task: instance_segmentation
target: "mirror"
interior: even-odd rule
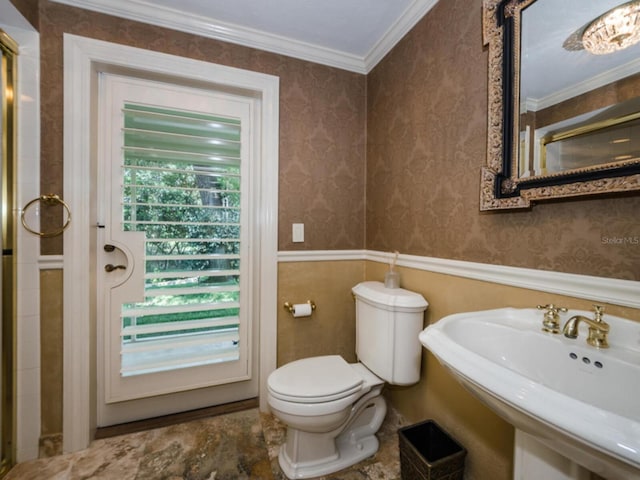
[[[640,1],[610,0],[483,0],[483,33],[485,43],[489,45],[489,69],[488,156],[481,178],[481,210],[525,208],[540,200],[619,192],[640,191],[640,40]],[[615,37],[602,44],[595,43],[604,36],[597,19],[611,11],[624,21],[617,29]],[[625,47],[609,53],[601,53],[599,45]],[[619,7],[627,9],[620,14]]]

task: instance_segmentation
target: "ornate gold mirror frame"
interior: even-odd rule
[[[520,146],[518,120],[519,116],[520,60],[520,31],[521,11],[537,0],[483,0],[483,38],[489,54],[488,77],[488,127],[487,160],[481,172],[480,211],[528,208],[538,201],[570,197],[640,191],[640,158],[635,157],[625,161],[596,165],[563,172],[521,177],[518,168],[518,153]]]

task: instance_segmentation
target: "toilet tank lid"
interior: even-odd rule
[[[428,307],[428,303],[423,296],[415,292],[399,288],[386,288],[382,282],[372,281],[366,281],[358,284],[352,288],[352,292],[358,297],[364,300],[382,307],[401,309],[405,311],[424,311]]]

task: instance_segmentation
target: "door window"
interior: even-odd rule
[[[239,359],[240,290],[241,170],[241,123],[237,119],[125,103],[123,110],[124,128],[122,211],[122,227],[124,231],[145,231],[145,301],[123,304],[121,313],[122,375],[127,376]]]

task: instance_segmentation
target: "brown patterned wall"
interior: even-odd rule
[[[366,248],[378,250],[398,250],[403,253],[634,280],[640,280],[640,195],[538,204],[531,211],[479,213],[479,187],[480,169],[486,158],[487,110],[487,53],[482,44],[481,27],[481,0],[448,0],[439,2],[425,17],[367,77],[367,217]]]
[[[275,75],[280,78],[280,117],[279,248],[284,250],[307,249],[362,249],[364,242],[365,76],[283,56],[126,20],[42,0],[40,4],[42,125],[41,192],[62,192],[63,111],[62,34],[68,33]],[[42,241],[42,254],[60,254],[62,250],[61,238]],[[291,223],[305,223],[305,243],[291,243]]]
[[[66,32],[277,75],[281,78],[279,249],[358,249],[365,245],[364,187],[365,183],[365,114],[367,143],[366,148],[366,248],[381,250],[398,250],[404,253],[628,279],[640,280],[640,220],[640,196],[548,203],[535,206],[531,212],[479,213],[479,171],[486,157],[487,55],[481,40],[481,0],[440,2],[367,77],[312,63],[86,11],[42,0],[39,11],[42,52],[42,192],[62,192],[62,32]],[[291,243],[291,224],[295,222],[306,223],[305,244]],[[43,240],[42,254],[59,254],[62,250],[61,239]]]

